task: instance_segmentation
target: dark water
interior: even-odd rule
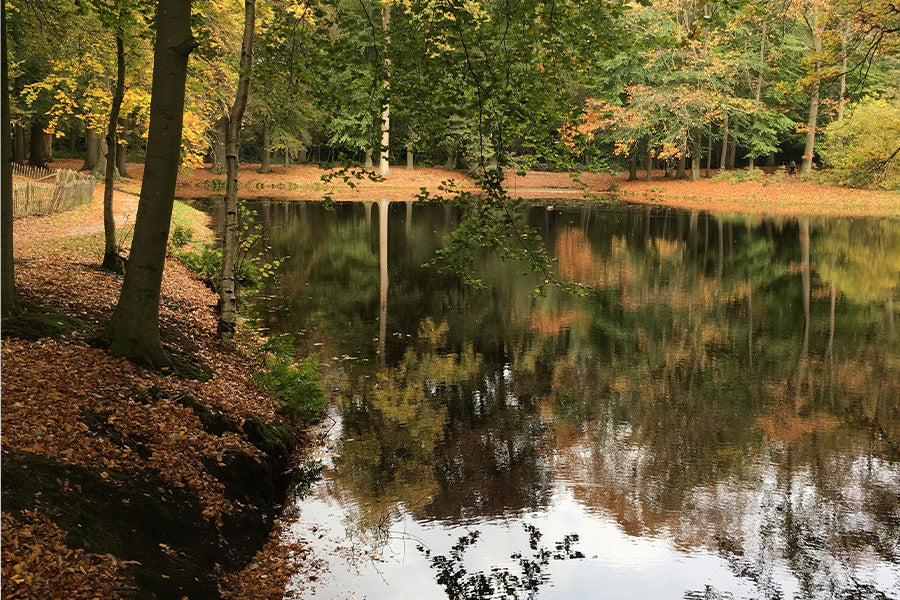
[[[468,597],[521,598],[900,598],[900,336],[896,322],[900,298],[900,220],[766,219],[646,208],[533,210],[531,220],[542,232],[563,276],[591,285],[584,299],[553,292],[543,299],[528,296],[535,283],[488,256],[480,262],[487,290],[468,289],[450,277],[421,268],[459,216],[444,206],[381,203],[339,204],[333,212],[304,203],[256,205],[275,255],[288,257],[277,282],[252,308],[262,327],[296,334],[302,352],[318,352],[337,400],[322,482],[296,503],[297,521],[290,530],[330,557],[330,572],[296,597],[388,599]],[[571,546],[556,546],[572,533]]]

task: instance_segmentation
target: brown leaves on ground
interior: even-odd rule
[[[532,199],[586,202],[585,191],[630,202],[657,204],[695,210],[760,214],[845,216],[897,216],[900,212],[900,196],[891,191],[850,189],[819,184],[799,176],[788,176],[781,167],[766,167],[766,176],[760,180],[735,183],[705,177],[698,181],[675,180],[660,170],[653,172],[653,182],[644,181],[644,171],[638,171],[639,181],[627,181],[627,173],[585,173],[580,177],[588,189],[573,181],[569,173],[532,171],[523,176],[508,171],[506,184],[512,196]],[[353,189],[338,183],[324,185],[320,177],[327,172],[315,165],[274,166],[271,173],[260,175],[257,164],[244,164],[239,168],[240,198],[270,198],[284,200],[322,200],[326,193],[336,200],[369,200],[386,197],[396,201],[414,200],[423,186],[435,194],[441,182],[451,179],[470,190],[475,190],[474,181],[468,178],[466,170],[447,171],[439,168],[423,167],[407,170],[401,165],[395,165],[384,181],[377,183],[360,180]],[[224,183],[224,175],[212,174],[208,165],[179,176],[176,195],[183,198],[207,198],[217,193],[216,182]],[[81,160],[60,160],[51,166],[62,168],[79,168]],[[136,193],[140,187],[136,179],[118,185]],[[129,166],[129,172],[139,178],[143,172],[142,165]],[[716,175],[719,169],[712,169],[711,174]]]
[[[285,541],[280,527],[276,527],[265,545],[245,569],[238,573],[226,574],[222,577],[223,600],[242,600],[251,598],[257,600],[282,600],[285,594],[285,589],[295,575],[301,574],[314,581],[325,567],[323,561],[314,557],[308,547],[298,543],[290,543]]]
[[[93,599],[111,600],[123,597],[121,592],[128,587],[123,580],[128,563],[118,560],[115,556],[91,554],[81,549],[69,549],[65,542],[66,533],[57,527],[46,515],[38,511],[29,511],[25,516],[29,522],[22,522],[5,513],[2,514],[2,563],[3,597],[8,600],[39,598],[46,600]]]
[[[258,366],[253,358],[223,344],[216,335],[215,296],[204,283],[172,259],[167,262],[162,289],[160,316],[162,340],[169,347],[200,362],[214,373],[208,382],[185,380],[140,367],[89,344],[111,316],[121,285],[122,278],[99,268],[103,246],[91,247],[91,238],[68,239],[73,233],[92,226],[102,214],[102,202],[94,201],[76,213],[16,220],[16,283],[21,299],[82,320],[94,331],[32,341],[12,337],[2,341],[2,388],[0,417],[4,453],[21,452],[43,456],[63,465],[80,465],[115,486],[117,472],[139,479],[143,474],[161,481],[169,488],[187,490],[202,502],[204,518],[217,525],[235,508],[208,465],[223,465],[223,456],[235,451],[259,457],[260,451],[239,433],[226,432],[218,436],[205,431],[198,415],[182,401],[185,397],[225,416],[239,426],[247,414],[270,420],[277,418],[280,402],[262,392],[251,379]],[[43,509],[16,516],[2,514],[4,598],[67,599],[114,598],[129,585],[122,578],[125,566],[116,556],[99,556],[65,546],[65,535]],[[255,560],[266,579],[223,575],[223,587],[233,599],[275,597],[290,571],[283,559],[301,550],[282,547],[275,536]]]

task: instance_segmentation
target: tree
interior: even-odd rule
[[[254,0],[245,0],[244,31],[242,41],[238,84],[234,102],[228,118],[225,141],[227,178],[226,183],[222,265],[219,290],[220,294],[220,314],[218,322],[218,331],[223,338],[230,339],[233,335],[235,330],[237,294],[237,283],[235,273],[235,266],[237,251],[238,201],[237,197],[239,156],[239,139],[244,112],[248,101],[254,46],[256,5]]]
[[[113,209],[113,196],[117,162],[112,156],[107,156],[104,184],[103,218],[104,222],[104,251],[102,267],[115,272],[124,273],[124,266],[119,251],[116,236],[116,230]],[[119,116],[125,91],[125,62],[124,37],[122,21],[123,15],[120,7],[115,35],[117,71],[110,111],[106,139],[106,146],[110,154],[115,153],[118,146],[118,137]]]
[[[110,351],[114,354],[156,367],[167,367],[171,363],[162,345],[159,327],[159,307],[162,278],[180,156],[188,57],[197,44],[191,32],[191,0],[160,0],[157,7],[150,117],[146,162],[131,250],[120,296],[111,318],[102,335],[110,341]]]
[[[1,61],[2,75],[2,124],[2,182],[0,211],[2,220],[2,230],[0,234],[2,241],[2,279],[0,279],[0,314],[5,317],[18,313],[21,308],[17,297],[15,283],[13,241],[13,223],[12,152],[13,146],[10,136],[10,101],[8,71],[6,2],[0,8],[0,20],[3,28],[2,35]]]

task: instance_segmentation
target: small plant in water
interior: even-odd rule
[[[480,535],[480,531],[473,531],[459,538],[447,556],[441,555],[432,556],[430,551],[421,546],[417,548],[430,560],[431,566],[436,572],[436,582],[443,586],[448,600],[484,600],[498,598],[513,600],[535,597],[540,586],[550,582],[550,575],[544,571],[552,560],[561,560],[585,558],[580,551],[573,549],[573,545],[579,539],[577,534],[567,535],[550,550],[541,544],[542,533],[533,525],[523,524],[529,536],[530,556],[517,552],[510,556],[519,563],[519,573],[504,567],[492,567],[489,572],[479,571],[470,573],[463,564],[465,552],[476,543]]]

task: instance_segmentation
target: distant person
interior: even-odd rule
[[[788,169],[789,175],[794,175],[797,169],[796,161],[792,160],[791,159]]]

